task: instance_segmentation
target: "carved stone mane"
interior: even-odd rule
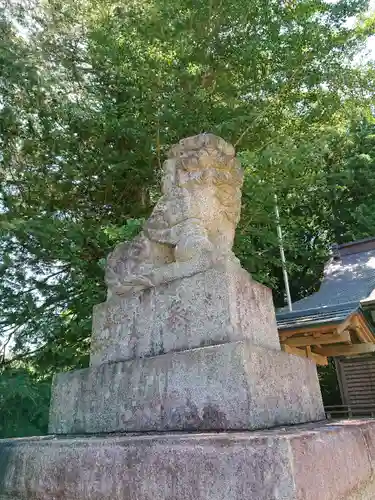
[[[108,257],[105,278],[109,293],[123,295],[204,271],[225,259],[240,265],[232,252],[235,229],[240,216],[243,173],[233,147],[222,139],[212,134],[201,134],[182,140],[170,150],[168,157],[163,166],[162,195],[149,218],[144,225],[142,232],[132,241],[119,244]]]

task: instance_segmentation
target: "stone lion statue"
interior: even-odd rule
[[[182,140],[171,149],[163,167],[162,196],[156,205],[149,219],[145,222],[142,232],[132,241],[119,244],[108,257],[105,276],[109,294],[125,295],[195,274],[206,270],[225,260],[240,265],[232,251],[235,229],[240,216],[243,173],[233,147],[222,139],[212,134],[202,134]]]

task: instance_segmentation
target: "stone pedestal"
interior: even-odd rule
[[[214,269],[152,288],[125,298],[114,296],[107,301],[94,307],[90,365],[94,366],[113,361],[119,361],[162,354],[172,351],[180,351],[210,345],[248,339],[252,344],[280,350],[271,290],[252,280],[247,272],[237,266],[224,266],[220,269]]]
[[[286,354],[280,350],[271,291],[250,278],[247,272],[236,266],[214,269],[124,298],[112,298],[94,309],[91,368],[55,376],[52,394],[49,432],[63,434],[133,431],[141,432],[148,431],[261,429],[278,425],[304,423],[324,419],[324,413],[315,364],[309,360]]]
[[[78,437],[49,437],[0,441],[0,500],[236,500],[373,500],[375,496],[375,421],[311,424],[283,429],[250,432],[146,435],[141,436],[129,435]]]
[[[232,274],[227,270],[212,270],[189,279],[190,285],[200,283],[189,302],[189,287],[177,282],[125,299],[112,299],[96,308],[91,366],[87,369],[57,375],[54,380],[51,404],[50,437],[0,441],[0,500],[344,500],[372,500],[375,496],[375,422],[311,423],[294,426],[289,425],[323,419],[324,415],[315,365],[310,361],[280,351],[270,290],[252,281],[244,271]],[[162,310],[163,322],[154,311]]]
[[[135,360],[110,363],[78,371],[58,375],[54,381],[50,421],[50,432],[63,434],[133,431],[258,429],[279,425],[305,422],[323,419],[324,415],[315,364],[305,359],[282,352],[252,345],[249,341],[241,341]]]

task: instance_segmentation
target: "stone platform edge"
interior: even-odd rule
[[[368,500],[375,498],[375,420],[356,420],[358,421],[324,422],[253,432],[201,433],[176,433],[143,435],[61,436],[0,440],[0,500],[112,500],[135,498],[144,500],[238,500]]]
[[[239,341],[158,356],[105,364],[76,371],[59,374],[54,377],[51,400],[49,433],[54,434],[80,434],[104,432],[172,431],[233,430],[254,430],[276,426],[318,421],[325,417],[319,384],[315,365],[312,361],[279,351],[253,345],[247,341]]]

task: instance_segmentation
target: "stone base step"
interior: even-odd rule
[[[279,351],[254,345],[247,341],[235,342],[177,352],[171,352],[160,356],[110,363],[77,371],[57,375],[54,380],[51,403],[50,422],[50,433],[69,434],[128,431],[221,430],[253,430],[287,424],[296,424],[320,420],[325,417],[315,364],[311,361]]]
[[[369,500],[375,498],[375,482],[373,475],[375,460],[375,421],[345,421],[334,423],[308,424],[294,427],[252,432],[172,434],[152,435],[121,435],[82,437],[51,437],[0,440],[0,500],[193,500]]]

